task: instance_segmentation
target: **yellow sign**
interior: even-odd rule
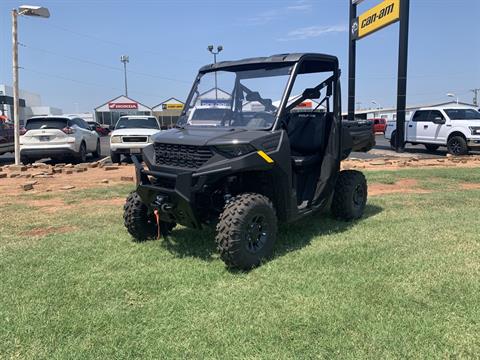
[[[162,104],[162,109],[165,110],[183,110],[184,106],[184,104],[176,103],[168,103],[166,104]]]
[[[356,19],[352,25],[352,31],[356,38],[361,38],[370,34],[399,20],[400,16],[400,0],[385,0],[378,5],[362,14]]]

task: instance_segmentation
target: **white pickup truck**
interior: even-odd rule
[[[152,143],[151,136],[160,131],[160,125],[157,119],[153,116],[140,116],[121,116],[117,122],[114,129],[110,135],[110,154],[112,162],[117,163],[121,161],[121,155],[129,156],[132,155],[141,155],[142,149]]]
[[[406,121],[405,128],[405,133],[406,143],[425,145],[426,149],[430,151],[436,151],[439,146],[446,146],[450,154],[455,155],[466,155],[472,150],[480,150],[480,112],[472,108],[464,107],[434,107],[430,108],[422,108],[414,112],[410,120]],[[396,142],[396,123],[393,121],[387,123],[385,134],[385,138],[389,140],[392,147],[395,148]]]

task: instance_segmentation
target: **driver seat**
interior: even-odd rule
[[[303,207],[308,205],[313,199],[321,167],[320,165],[323,158],[327,135],[327,131],[331,122],[331,117],[329,113],[319,112],[294,112],[289,114],[286,125],[286,130],[290,144],[293,169],[296,175],[297,204]]]

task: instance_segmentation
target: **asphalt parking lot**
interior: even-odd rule
[[[370,151],[368,153],[354,152],[350,155],[351,158],[366,159],[372,159],[386,157],[395,157],[399,156],[403,157],[430,158],[441,158],[447,155],[446,147],[440,147],[436,152],[428,152],[423,145],[413,145],[407,144],[404,154],[398,154],[394,151],[391,150],[389,141],[385,139],[383,135],[376,135],[376,146]],[[100,137],[101,141],[101,157],[109,156],[109,136]],[[8,153],[0,156],[0,165],[10,164],[14,162],[14,158],[13,153]],[[475,152],[475,154],[480,154],[480,152]]]

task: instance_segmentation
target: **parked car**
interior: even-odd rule
[[[406,143],[425,145],[426,149],[430,151],[435,151],[441,146],[446,146],[450,154],[457,155],[463,155],[468,154],[470,150],[480,150],[480,112],[472,108],[464,107],[433,107],[429,108],[422,108],[414,112],[410,120],[405,123],[405,135]],[[388,122],[385,134],[385,138],[389,140],[392,147],[395,148],[396,144],[396,122]]]
[[[387,123],[386,119],[382,118],[376,118],[371,120],[373,120],[373,125],[374,129],[373,129],[375,133],[380,133],[384,134],[386,129],[386,125]]]
[[[96,131],[98,135],[103,136],[107,136],[111,132],[109,128],[103,126],[99,123],[94,121],[87,121],[87,123],[90,127]]]
[[[160,131],[160,125],[157,119],[153,116],[140,116],[123,116],[119,118],[111,134],[110,143],[110,154],[112,162],[117,163],[121,161],[121,155],[129,156],[132,154],[140,155],[143,148],[152,143],[151,136]]]
[[[4,121],[0,121],[0,155],[1,155],[8,152],[13,152],[14,150],[14,131],[13,124]]]
[[[76,162],[85,162],[87,154],[91,152],[94,157],[100,156],[100,142],[98,134],[81,118],[70,116],[46,116],[42,117],[35,117],[28,119],[24,128],[22,129],[20,139],[20,151],[21,161],[25,164],[43,158],[61,159],[72,158]]]

